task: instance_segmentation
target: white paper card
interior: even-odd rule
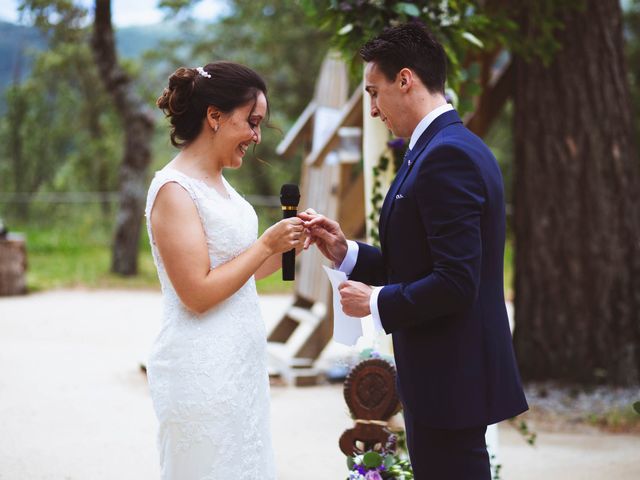
[[[340,284],[347,280],[346,273],[324,266],[323,267],[329,278],[333,291],[333,300],[334,322],[333,339],[337,342],[349,346],[355,345],[359,337],[363,335],[362,323],[360,318],[348,316],[343,312],[340,300],[340,294],[338,288]]]

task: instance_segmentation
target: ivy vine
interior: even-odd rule
[[[378,227],[380,212],[384,198],[382,190],[382,182],[381,177],[391,169],[390,173],[394,175],[399,169],[402,163],[407,146],[405,140],[401,138],[396,138],[387,142],[388,149],[382,153],[377,164],[372,168],[373,176],[373,180],[371,200],[372,208],[369,218],[371,221],[371,226],[369,233],[373,245],[380,247],[380,243]]]

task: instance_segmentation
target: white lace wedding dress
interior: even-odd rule
[[[161,331],[154,343],[147,363],[148,379],[155,411],[159,421],[158,443],[162,480],[251,480],[276,478],[270,434],[270,403],[266,356],[266,336],[253,277],[235,294],[202,315],[193,314],[183,306],[171,284],[153,240],[149,219],[158,190],[168,182],[176,182],[188,192],[196,205],[205,232],[212,269],[228,262],[250,246],[257,239],[258,223],[254,209],[224,180],[230,198],[225,198],[202,181],[189,177],[174,169],[166,167],[155,175],[148,192],[146,214],[151,246],[163,293],[164,311]]]

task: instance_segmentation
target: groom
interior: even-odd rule
[[[486,145],[466,128],[445,98],[446,59],[442,46],[420,25],[412,23],[390,28],[365,44],[359,53],[365,62],[365,89],[371,97],[371,116],[380,118],[396,137],[410,137],[409,150],[390,188],[380,212],[379,231],[381,249],[359,242],[347,241],[338,224],[310,210],[300,215],[311,233],[310,240],[350,278],[340,286],[342,308],[347,315],[362,317],[372,314],[375,323],[392,335],[398,376],[398,388],[404,409],[408,447],[416,479],[490,480],[490,467],[485,441],[486,426],[517,415],[527,409],[512,346],[503,290],[503,258],[505,235],[505,216],[502,178],[496,160]]]

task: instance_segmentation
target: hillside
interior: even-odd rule
[[[35,28],[0,21],[0,92],[4,92],[5,88],[13,82],[16,77],[19,81],[29,75],[32,63],[36,53],[48,47],[44,35]],[[116,30],[116,38],[119,54],[127,58],[137,58],[147,51],[154,48],[161,41],[175,36],[178,32],[177,27],[165,24],[157,24],[159,25],[128,27]],[[4,102],[3,97],[0,103]]]

